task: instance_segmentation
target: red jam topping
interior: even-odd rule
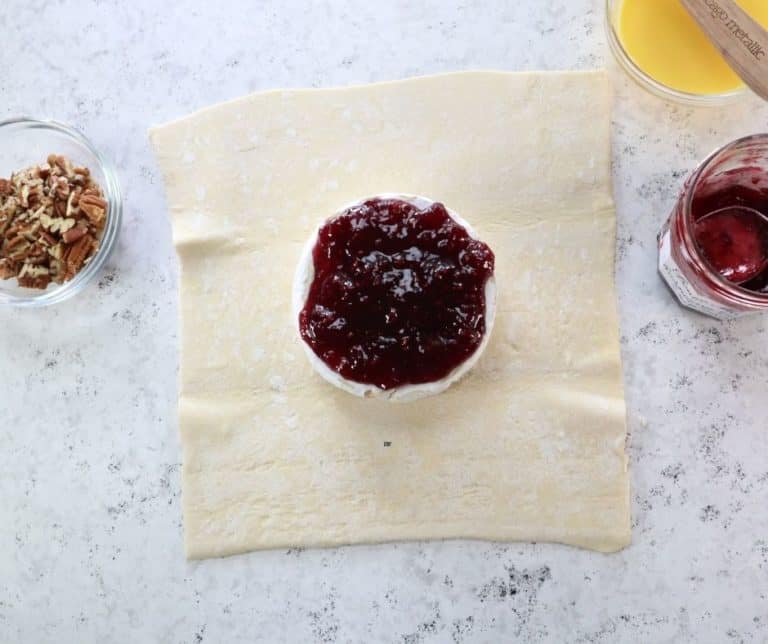
[[[759,188],[756,176],[748,182],[726,184],[704,195],[697,195],[693,200],[694,235],[702,253],[715,270],[728,280],[751,290],[763,291],[768,283],[768,216],[768,190]],[[724,181],[745,179],[729,171],[717,179]]]
[[[408,384],[433,382],[445,377],[478,349],[485,332],[485,286],[494,269],[494,254],[486,244],[472,238],[464,228],[452,219],[444,206],[438,202],[422,209],[403,200],[375,198],[348,209],[322,225],[313,251],[314,275],[305,304],[299,315],[301,337],[329,367],[348,380],[373,385],[385,390]]]
[[[695,225],[695,235],[704,255],[713,267],[726,279],[739,285],[758,276],[768,266],[768,219],[756,211],[740,207],[729,207],[714,212],[698,220]]]

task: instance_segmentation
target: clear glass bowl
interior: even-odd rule
[[[59,284],[52,283],[44,290],[20,287],[15,278],[0,281],[0,305],[9,305],[19,307],[39,307],[60,302],[82,291],[100,270],[115,246],[122,216],[122,200],[116,173],[111,165],[81,133],[58,122],[19,118],[0,122],[0,177],[9,178],[12,172],[31,166],[44,163],[50,154],[61,154],[71,159],[75,165],[89,167],[93,178],[103,190],[107,206],[106,224],[101,237],[98,250],[85,267],[72,280]]]
[[[697,106],[720,106],[732,103],[745,96],[749,91],[746,86],[728,92],[713,94],[697,94],[680,91],[659,82],[644,72],[632,59],[624,47],[619,36],[619,19],[623,0],[606,0],[606,19],[605,23],[608,41],[612,52],[619,63],[632,79],[645,89],[662,98],[680,103]]]

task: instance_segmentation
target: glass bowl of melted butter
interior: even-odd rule
[[[715,106],[724,105],[744,97],[750,92],[737,74],[732,70],[678,0],[606,0],[606,26],[609,44],[617,60],[628,74],[644,88],[665,99],[698,106]],[[738,4],[768,29],[768,0],[737,0]]]

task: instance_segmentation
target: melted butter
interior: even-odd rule
[[[743,88],[743,83],[736,73],[731,69],[678,0],[623,0],[620,12],[618,33],[623,46],[636,65],[657,81],[676,90],[696,94],[716,94]],[[764,26],[768,27],[768,0],[737,0],[738,4]]]

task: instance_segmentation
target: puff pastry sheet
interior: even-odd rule
[[[255,549],[447,538],[560,542],[602,551],[616,551],[630,539],[629,488],[625,447],[625,415],[613,276],[615,217],[610,184],[610,87],[604,72],[529,73],[466,72],[358,87],[265,92],[216,106],[150,131],[163,175],[181,269],[182,325],[180,419],[183,454],[183,511],[187,554],[191,558],[222,556]],[[291,278],[303,244],[316,224],[343,204],[381,192],[419,194],[441,201],[467,219],[496,253],[498,292],[497,322],[485,356],[467,378],[441,395],[406,405],[360,400],[331,387],[314,374],[299,345],[290,311]]]

